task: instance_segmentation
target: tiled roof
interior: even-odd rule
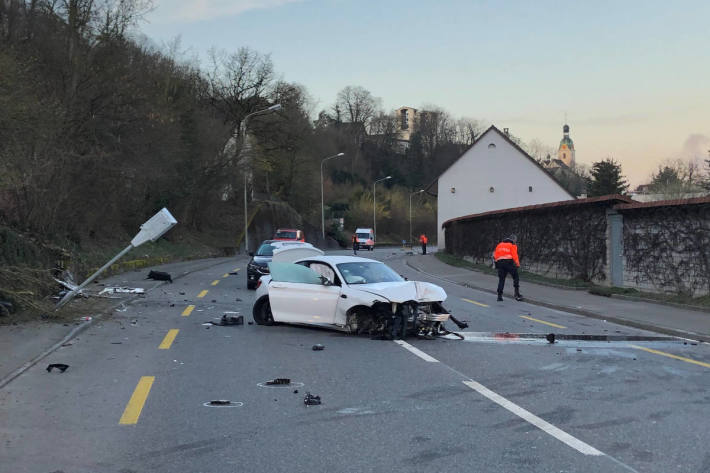
[[[617,194],[581,199],[569,200],[540,204],[491,211],[454,218],[446,221],[441,225],[444,227],[451,223],[463,220],[471,220],[495,215],[531,211],[544,211],[563,207],[582,206],[592,204],[606,204],[610,207],[617,208],[619,203],[624,203],[621,205],[634,205],[634,202],[631,198]]]
[[[699,197],[687,199],[676,199],[660,201],[642,202],[635,202],[616,205],[613,209],[620,210],[625,210],[643,208],[662,207],[666,207],[682,205],[710,204],[710,196],[705,196],[703,197]]]

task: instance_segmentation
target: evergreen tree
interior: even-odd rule
[[[627,192],[629,185],[622,173],[621,165],[615,162],[612,158],[594,163],[592,168],[590,181],[588,187],[588,194],[590,197],[614,194],[623,194]]]

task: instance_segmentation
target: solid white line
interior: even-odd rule
[[[574,437],[540,418],[512,402],[490,390],[476,381],[463,381],[463,383],[487,398],[545,432],[583,454],[587,455],[602,456],[604,453]]]
[[[430,362],[438,362],[438,360],[425,353],[413,346],[402,340],[394,340],[394,342],[401,346],[412,353],[419,357],[425,361]]]

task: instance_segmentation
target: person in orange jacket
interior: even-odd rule
[[[421,234],[419,238],[420,243],[422,247],[422,254],[425,255],[427,255],[426,254],[428,239],[425,234]]]
[[[506,278],[508,273],[512,274],[515,292],[514,295],[515,299],[519,301],[523,298],[519,290],[519,280],[518,269],[520,266],[516,242],[518,238],[514,234],[507,237],[501,242],[496,247],[493,255],[499,278],[497,292],[498,296],[497,301],[503,301],[502,296]]]

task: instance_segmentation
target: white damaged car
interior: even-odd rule
[[[270,274],[260,278],[253,310],[254,321],[261,325],[272,325],[277,322],[322,326],[359,334],[363,333],[382,338],[402,338],[408,334],[415,335],[432,336],[450,332],[444,330],[443,323],[450,319],[462,329],[467,325],[454,319],[442,305],[447,296],[441,287],[427,282],[407,281],[384,263],[370,259],[348,256],[324,256],[322,251],[314,248],[310,255],[304,255],[305,248],[277,251],[269,264]]]

